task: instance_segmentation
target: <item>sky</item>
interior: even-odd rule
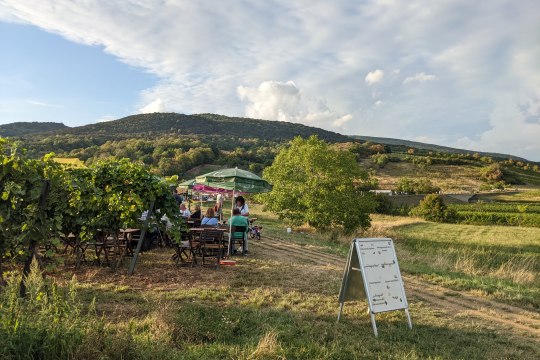
[[[329,1],[307,0],[224,1],[138,0],[97,1],[87,0],[0,0],[0,124],[22,121],[53,121],[75,126],[121,118],[132,114],[153,112],[208,113],[301,123],[345,134],[398,138],[473,150],[506,153],[540,162],[540,0],[406,0],[337,0]]]

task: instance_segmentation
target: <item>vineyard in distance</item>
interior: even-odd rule
[[[0,227],[0,358],[163,359],[528,359],[540,359],[540,163],[507,154],[476,152],[396,139],[344,135],[298,124],[206,114],[153,113],[73,128],[57,123],[17,123],[0,126]],[[251,215],[261,227],[261,240],[250,240],[249,256],[234,256],[235,266],[207,267],[182,263],[179,249],[185,230],[170,190],[182,181],[218,169],[238,167],[270,179],[277,162],[296,158],[286,150],[298,145],[316,165],[306,167],[319,172],[318,164],[327,161],[329,169],[339,163],[309,152],[319,146],[357,165],[352,201],[335,204],[337,188],[317,190],[317,202],[307,201],[315,209],[319,201],[335,212],[348,212],[344,204],[360,204],[369,212],[370,224],[348,232],[342,227],[319,228],[320,218],[301,220],[282,216],[287,212],[269,211],[269,197],[246,195]],[[337,323],[338,295],[352,238],[393,238],[414,326],[411,331],[402,312],[377,313],[379,336],[374,338],[365,299],[345,304],[341,321]],[[119,229],[141,228],[141,214],[149,208],[153,203],[157,219],[148,231],[154,236],[137,261],[134,276],[128,276],[132,253],[103,243],[119,241]],[[290,195],[302,200],[311,192],[300,183]],[[198,200],[204,212],[215,202]],[[299,165],[289,176],[295,178],[302,171]]]

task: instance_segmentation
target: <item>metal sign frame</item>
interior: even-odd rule
[[[378,336],[375,313],[399,310],[403,309],[405,311],[409,328],[412,329],[412,323],[408,308],[408,304],[394,247],[393,240],[389,238],[357,238],[352,241],[345,269],[339,296],[339,301],[340,305],[337,322],[339,322],[345,301],[359,300],[366,296],[368,304],[368,312],[370,315],[372,325],[375,336]],[[383,247],[379,247],[379,249],[390,249],[393,260],[391,264],[382,263],[382,268],[385,265],[395,265],[397,268],[397,273],[395,281],[399,283],[399,290],[401,294],[400,302],[403,302],[403,306],[399,305],[383,310],[376,310],[373,298],[370,293],[370,280],[366,272],[366,264],[361,251],[360,244],[369,242],[388,242],[387,246]]]

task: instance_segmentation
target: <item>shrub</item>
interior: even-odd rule
[[[454,220],[456,215],[454,209],[448,209],[443,200],[441,196],[434,194],[428,194],[424,199],[420,201],[419,205],[411,210],[411,215],[418,216],[424,219],[429,221],[442,222],[450,222]]]
[[[481,169],[480,172],[481,177],[489,181],[493,181],[496,182],[502,180],[504,174],[501,167],[499,163],[495,163]]]
[[[385,165],[390,161],[390,157],[386,154],[382,154],[379,153],[372,155],[371,158],[372,163],[376,165],[380,168],[384,168]]]
[[[432,184],[432,182],[428,179],[412,179],[407,177],[403,177],[398,180],[395,191],[398,192],[410,194],[429,194],[439,192],[440,188]]]

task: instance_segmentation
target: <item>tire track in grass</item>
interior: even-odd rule
[[[523,331],[540,338],[540,321],[538,314],[519,307],[502,303],[489,299],[476,297],[472,295],[449,289],[428,282],[411,275],[402,274],[407,293],[417,297],[448,312],[465,314],[481,318],[490,322],[498,323],[512,329]],[[306,262],[311,262],[321,266],[333,265],[341,269],[345,267],[346,259],[338,255],[329,254],[321,250],[299,245],[279,238],[271,237],[265,237],[260,241],[251,241],[250,245],[283,255],[287,258],[293,257]]]

